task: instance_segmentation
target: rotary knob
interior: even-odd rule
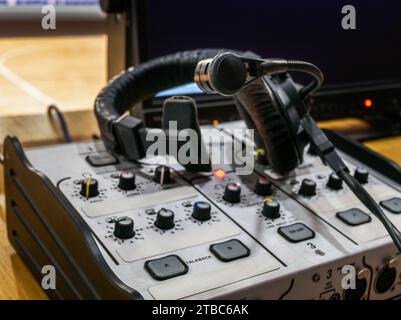
[[[280,217],[280,203],[270,198],[268,198],[264,200],[264,202],[262,212],[262,214],[266,217],[271,219],[275,219]]]
[[[354,173],[354,177],[359,183],[364,184],[368,182],[369,172],[365,167],[359,167],[357,168],[356,168]]]
[[[122,239],[127,239],[131,238],[135,235],[134,226],[134,220],[128,217],[123,217],[116,220],[114,228],[114,234],[117,238]]]
[[[226,185],[223,197],[224,200],[230,203],[238,203],[242,200],[240,200],[241,191],[241,187],[239,184],[235,183],[230,183]]]
[[[81,187],[80,194],[85,197],[88,198],[94,197],[98,195],[99,193],[98,186],[98,182],[96,179],[89,177],[90,178],[86,178],[81,181]]]
[[[123,190],[132,190],[136,188],[135,179],[135,175],[134,173],[130,171],[125,170],[121,172],[119,176],[119,180],[118,187]]]
[[[170,182],[171,180],[171,172],[169,167],[160,165],[155,170],[153,178],[154,181],[160,184],[165,184]]]
[[[327,184],[328,187],[335,190],[339,190],[342,189],[343,185],[343,181],[336,175],[338,174],[332,173],[329,177]]]
[[[261,176],[258,179],[256,182],[254,192],[259,195],[263,196],[267,196],[271,194],[271,190],[272,186],[271,182]]]
[[[206,221],[210,219],[211,217],[211,206],[208,202],[202,201],[197,201],[199,202],[195,202],[192,214],[192,217],[200,221]]]
[[[305,178],[302,182],[299,190],[299,194],[305,196],[312,196],[316,194],[316,182],[311,179]]]
[[[171,229],[175,226],[174,219],[174,213],[173,211],[168,209],[162,208],[157,213],[155,224],[155,226],[163,230],[166,230]]]

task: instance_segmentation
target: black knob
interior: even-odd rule
[[[359,167],[357,168],[356,168],[354,173],[354,177],[359,183],[364,184],[368,182],[369,172],[365,167]]]
[[[170,168],[165,166],[161,166],[163,165],[159,166],[155,169],[153,180],[158,183],[163,184],[169,183],[171,180],[171,175]]]
[[[266,217],[271,219],[275,219],[280,217],[280,203],[270,198],[266,199],[265,199],[262,211],[262,214]]]
[[[342,189],[343,185],[343,181],[334,173],[332,173],[329,177],[327,184],[328,187],[335,190],[339,190]]]
[[[235,183],[230,183],[226,185],[223,197],[224,200],[230,203],[238,203],[242,200],[240,198],[241,192],[241,188],[239,184]]]
[[[211,217],[211,206],[208,202],[202,201],[197,201],[199,202],[195,202],[192,214],[192,217],[200,221],[206,221],[210,219]]]
[[[257,149],[256,152],[256,162],[261,165],[267,165],[269,164],[266,151],[262,149]]]
[[[302,181],[299,191],[299,195],[300,194],[304,196],[312,196],[316,194],[316,182],[310,179],[306,178]]]
[[[96,179],[90,178],[86,178],[81,181],[81,187],[80,194],[85,197],[88,198],[94,197],[98,195],[99,194],[98,187],[98,182]]]
[[[135,179],[135,175],[134,173],[130,171],[125,170],[121,172],[119,176],[119,180],[118,187],[123,190],[132,190],[136,188]]]
[[[173,228],[175,226],[174,219],[174,213],[173,211],[168,209],[162,208],[157,213],[155,224],[155,226],[161,229],[166,230]]]
[[[255,185],[255,187],[254,192],[259,195],[263,196],[267,196],[271,194],[271,190],[272,186],[271,182],[266,179],[263,177],[259,177]]]
[[[114,235],[118,238],[123,239],[127,239],[131,238],[135,235],[134,226],[134,220],[128,217],[123,217],[116,220],[114,228]]]

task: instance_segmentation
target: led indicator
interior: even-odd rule
[[[224,178],[226,173],[225,172],[223,169],[218,169],[214,172],[214,176],[217,178],[222,179]]]
[[[364,107],[367,108],[371,108],[373,105],[373,101],[370,99],[365,99],[363,102]]]

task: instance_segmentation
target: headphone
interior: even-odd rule
[[[279,59],[262,59],[250,52],[229,51],[222,49],[205,49],[203,50],[185,51],[155,59],[135,67],[130,68],[114,78],[109,83],[100,93],[95,100],[95,112],[103,141],[108,150],[122,154],[129,160],[137,160],[145,156],[143,141],[144,127],[141,120],[125,113],[132,106],[166,89],[195,81],[201,90],[207,93],[217,93],[223,95],[233,95],[241,115],[249,127],[256,129],[257,141],[266,150],[270,165],[277,173],[284,174],[296,168],[302,161],[302,157],[306,144],[310,143],[323,162],[330,167],[347,185],[358,198],[382,223],[393,240],[399,251],[401,251],[401,234],[384,213],[381,208],[357,180],[353,177],[332,144],[310,115],[304,99],[319,87],[323,80],[323,75],[317,66],[307,62]],[[293,71],[303,72],[313,76],[313,81],[302,87],[297,86],[288,73]]]
[[[317,88],[323,77],[319,69],[311,64],[280,59],[261,60],[255,53],[247,52],[229,51],[225,49],[206,49],[202,50],[185,51],[155,59],[131,68],[112,79],[96,98],[95,111],[102,138],[108,150],[125,155],[130,160],[137,160],[145,155],[141,141],[142,121],[130,115],[123,114],[132,106],[153,96],[158,92],[179,85],[195,81],[204,92],[226,95],[235,95],[235,100],[240,113],[249,127],[255,130],[258,147],[267,150],[267,157],[273,169],[279,173],[286,174],[302,162],[303,151],[308,142],[307,136],[300,124],[299,110],[307,110],[303,98]],[[299,90],[287,71],[306,71],[314,75],[318,80]],[[271,75],[262,77],[265,73]]]

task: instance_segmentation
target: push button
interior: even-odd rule
[[[88,155],[86,158],[87,162],[92,166],[97,167],[115,164],[119,163],[118,162],[117,158],[114,157],[114,156],[107,152],[103,152],[98,154]]]
[[[385,201],[381,201],[380,204],[383,207],[393,213],[397,214],[401,213],[401,199],[399,198],[392,198],[390,199]]]
[[[221,243],[215,244],[210,246],[210,251],[220,260],[224,262],[228,262],[242,258],[250,255],[250,249],[246,247],[243,243],[236,239],[232,239]]]
[[[170,255],[159,259],[151,260],[145,262],[145,268],[155,280],[164,280],[181,275],[188,273],[188,267],[178,256],[174,255]]]
[[[295,243],[314,238],[315,237],[315,233],[305,225],[302,223],[297,223],[287,226],[281,227],[278,229],[278,233],[290,242]]]
[[[341,212],[337,212],[336,215],[338,218],[348,225],[352,226],[356,226],[367,223],[371,221],[371,217],[367,214],[365,213],[361,210],[356,208],[353,208],[346,211]]]

